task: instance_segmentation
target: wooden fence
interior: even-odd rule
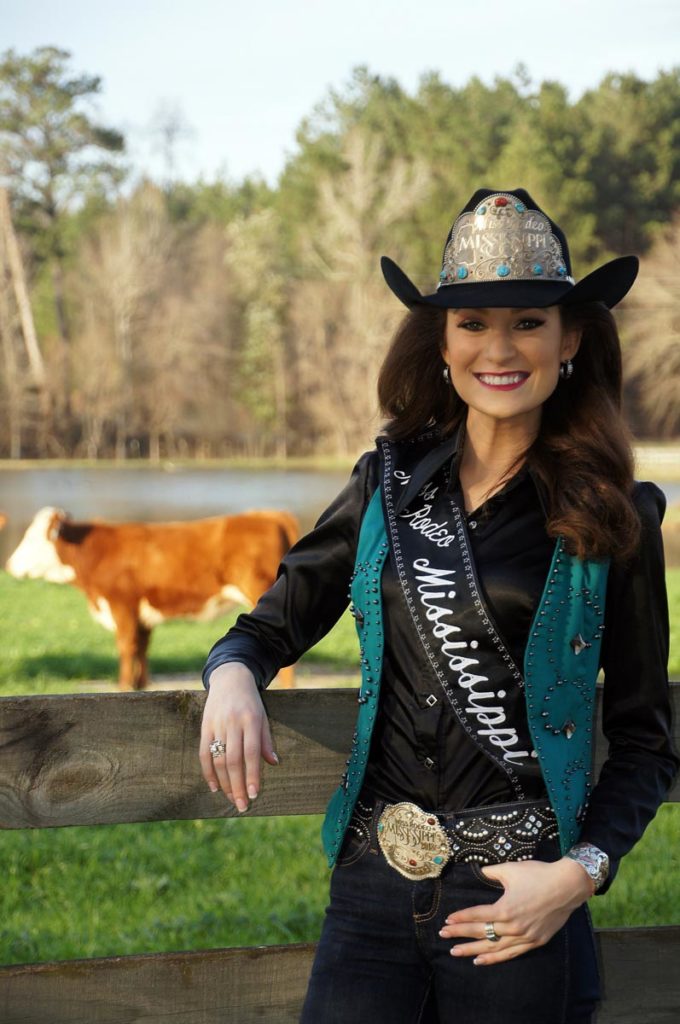
[[[11,697],[0,699],[0,827],[11,829],[236,816],[232,806],[210,794],[200,774],[197,751],[205,695],[197,690],[148,693]],[[4,1024],[133,1024],[228,1024],[292,1024],[297,1021],[314,950],[311,944],[127,956],[0,967],[0,1021]],[[355,690],[304,690],[267,693],[265,699],[281,764],[274,770],[265,767],[263,790],[248,815],[321,813],[343,769],[354,726],[357,699]],[[676,1024],[680,1015],[680,926],[599,930],[598,939],[606,995],[597,1024]],[[680,684],[673,684],[674,706],[680,705]],[[680,800],[680,782],[669,797]],[[606,746],[600,736],[599,764]],[[680,715],[675,714],[676,744]]]

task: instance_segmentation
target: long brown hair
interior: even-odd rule
[[[640,521],[632,500],[633,464],[631,437],[621,413],[621,349],[616,324],[610,311],[599,302],[559,307],[564,329],[581,329],[581,345],[573,363],[573,376],[560,382],[543,405],[540,432],[523,456],[531,470],[544,486],[548,505],[547,534],[564,537],[568,550],[582,558],[614,557],[623,562],[632,556],[639,542]],[[442,373],[446,310],[418,304],[406,315],[395,334],[378,377],[378,396],[382,413],[387,417],[383,432],[393,440],[409,439],[436,423],[443,437],[449,436],[466,417],[467,407]]]

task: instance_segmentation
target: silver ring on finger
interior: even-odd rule
[[[500,941],[501,936],[496,933],[493,922],[488,922],[484,924],[485,935],[487,939],[492,942],[496,942]]]
[[[223,740],[215,738],[209,745],[209,750],[213,758],[218,757],[222,755],[226,752],[226,745]]]

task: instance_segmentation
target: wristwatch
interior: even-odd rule
[[[609,874],[609,858],[607,854],[597,847],[586,842],[578,842],[565,855],[581,864],[593,882],[595,892],[603,885]]]

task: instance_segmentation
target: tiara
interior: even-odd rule
[[[446,243],[438,288],[464,283],[499,281],[526,281],[531,280],[562,281],[574,284],[559,240],[553,232],[551,222],[542,212],[528,208],[512,194],[498,193],[487,197],[472,211],[464,213],[456,219]]]

